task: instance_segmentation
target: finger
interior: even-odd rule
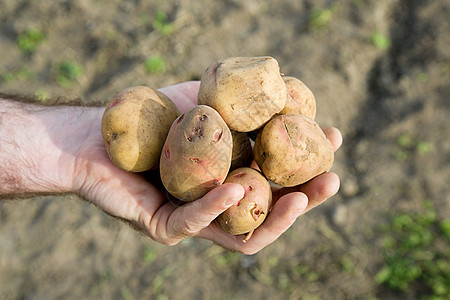
[[[327,172],[315,177],[311,180],[304,184],[300,185],[299,189],[297,190],[306,194],[309,200],[308,205],[305,211],[306,212],[319,205],[334,195],[338,192],[340,186],[340,182],[339,178],[336,174],[331,172]]]
[[[226,183],[214,189],[198,200],[188,203],[176,209],[170,216],[167,226],[167,235],[171,240],[176,242],[187,237],[195,235],[204,228],[208,226],[216,217],[228,208],[243,198],[244,194],[244,189],[240,184],[230,183]]]
[[[179,109],[180,113],[184,113],[196,105],[197,101],[197,96],[200,84],[200,81],[187,81],[189,82],[184,82],[159,89],[162,93],[169,97],[176,105]]]
[[[336,151],[337,151],[342,144],[343,140],[343,138],[341,133],[338,128],[332,127],[322,127],[322,130],[325,134],[328,140],[330,140],[330,141],[333,146],[333,150]]]
[[[305,194],[301,193],[292,193],[282,197],[274,206],[272,210],[268,215],[266,220],[255,230],[251,238],[247,242],[243,242],[245,235],[237,235],[237,236],[226,233],[213,222],[209,227],[205,229],[197,236],[211,240],[217,244],[227,249],[241,252],[248,255],[254,254],[266,246],[273,242],[292,225],[295,220],[299,215],[303,214],[307,206],[308,200]]]
[[[278,200],[262,225],[255,230],[252,236],[245,244],[241,242],[238,250],[247,254],[253,254],[257,252],[273,242],[281,236],[295,221],[298,217],[304,213],[308,203],[308,199],[305,194],[297,192],[288,194],[282,197]]]

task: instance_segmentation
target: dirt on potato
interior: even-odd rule
[[[83,105],[103,106],[115,92],[137,85],[160,87],[188,80],[199,80],[210,63],[232,56],[271,56],[278,60],[282,74],[299,78],[314,92],[317,108],[316,121],[322,126],[336,126],[343,132],[344,144],[336,153],[332,171],[340,175],[341,187],[337,195],[299,218],[293,226],[274,243],[255,255],[245,255],[227,251],[205,240],[188,239],[174,247],[163,246],[146,238],[74,195],[43,197],[0,202],[0,299],[7,299],[368,299],[417,299],[433,295],[425,277],[407,278],[407,289],[397,290],[380,281],[389,239],[384,238],[397,214],[424,214],[431,203],[437,223],[450,217],[450,138],[450,84],[450,48],[449,1],[392,0],[296,1],[174,1],[0,0],[0,92],[33,95],[43,103],[67,103],[78,97]],[[424,253],[436,255],[446,244],[432,242]],[[444,237],[438,225],[430,231],[432,237]],[[449,262],[448,254],[438,259]]]

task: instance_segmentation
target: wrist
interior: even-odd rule
[[[1,172],[0,185],[0,194],[7,195],[38,193],[61,193],[74,191],[76,154],[87,138],[98,128],[94,128],[101,120],[102,110],[98,108],[76,107],[64,106],[48,107],[0,99],[0,168]]]

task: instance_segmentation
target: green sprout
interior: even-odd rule
[[[124,284],[121,288],[121,294],[124,300],[133,300],[134,298],[129,288],[125,285]]]
[[[400,161],[404,161],[412,157],[416,153],[421,155],[425,155],[433,151],[433,145],[428,142],[419,140],[413,136],[407,133],[402,133],[397,137],[396,142],[396,149],[394,152],[394,156]]]
[[[35,93],[35,95],[36,99],[42,102],[46,102],[49,98],[50,96],[48,92],[46,90],[42,89],[38,89]]]
[[[391,42],[389,38],[379,31],[376,31],[372,34],[371,39],[372,43],[379,49],[382,50],[386,50],[391,47]]]
[[[11,82],[17,80],[25,80],[33,77],[34,76],[33,71],[25,67],[23,67],[19,69],[14,71],[7,71],[3,73],[0,73],[0,79],[5,82]]]
[[[151,263],[155,261],[157,253],[156,252],[153,248],[148,248],[145,250],[144,257],[144,261],[148,263]]]
[[[30,54],[35,51],[35,50],[38,46],[38,45],[42,43],[45,37],[42,31],[41,31],[37,29],[28,29],[22,34],[18,36],[16,41],[19,48],[22,52],[26,54]]]
[[[374,278],[377,282],[395,290],[401,291],[405,291],[415,286],[420,286],[425,287],[428,291],[428,295],[423,299],[444,299],[445,295],[450,295],[450,256],[447,250],[450,246],[450,219],[438,220],[435,209],[430,201],[425,201],[425,211],[418,213],[400,214],[394,217],[383,239],[383,244],[384,264]]]
[[[171,23],[168,20],[167,14],[163,11],[159,10],[155,13],[152,25],[155,30],[161,34],[166,36],[170,35],[173,31],[173,27]]]
[[[308,19],[309,25],[312,28],[316,30],[321,30],[326,28],[332,17],[333,11],[329,8],[316,8],[311,11],[311,12]]]
[[[145,67],[146,71],[150,74],[160,73],[164,73],[166,70],[166,66],[165,62],[164,57],[163,57],[159,55],[154,55],[149,57],[148,57],[146,61],[145,62]]]
[[[73,82],[77,80],[84,70],[82,66],[76,62],[71,60],[67,60],[61,62],[56,65],[53,71],[55,79],[57,83],[64,87],[66,87],[70,86]]]

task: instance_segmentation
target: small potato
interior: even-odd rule
[[[221,117],[213,108],[203,105],[198,105],[175,120],[171,127],[161,154],[160,165],[160,172],[162,183],[171,195],[183,201],[188,202],[196,200],[218,185],[222,184],[226,177],[230,168],[232,155],[232,137],[229,129]]]
[[[317,123],[313,120],[305,116],[297,114],[288,114],[274,117],[259,133],[256,139],[254,149],[254,156],[256,162],[266,177],[270,180],[279,185],[287,187],[298,185],[303,183],[322,173],[330,170],[333,164],[334,158],[333,147]]]
[[[141,172],[159,167],[158,166],[160,156],[163,145],[172,123],[178,116],[179,112],[175,104],[166,96],[160,92],[145,86],[135,86],[124,90],[113,96],[106,108],[103,115],[101,125],[101,132],[107,152],[111,160],[115,165],[124,170],[134,172]]]
[[[248,133],[244,132],[239,132],[232,130],[231,131],[233,143],[232,160],[230,170],[233,170],[242,167],[246,167],[250,165],[252,157],[252,147],[249,138]]]
[[[215,222],[226,232],[235,235],[245,234],[251,232],[263,223],[268,213],[272,203],[272,195],[271,188],[269,183],[260,172],[251,168],[246,167],[242,168],[238,168],[230,173],[224,183],[237,183],[242,185],[245,191],[244,197],[236,204],[230,207],[215,219]]]
[[[233,57],[211,64],[203,74],[198,95],[198,103],[210,106],[217,110],[231,130],[246,132],[252,131],[261,127],[275,114],[281,111],[284,107],[286,103],[287,91],[286,85],[281,77],[278,62],[272,57],[265,56],[263,57]]]
[[[306,116],[312,119],[314,119],[316,115],[316,103],[314,95],[310,89],[300,80],[294,77],[288,76],[282,76],[283,79],[287,87],[287,101],[285,106],[279,114],[301,114]]]

